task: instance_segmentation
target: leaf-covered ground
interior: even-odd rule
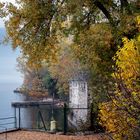
[[[50,134],[43,132],[39,132],[23,131],[17,131],[15,132],[7,133],[7,140],[104,140],[98,135],[82,136],[70,136],[60,135],[54,134]],[[0,134],[0,140],[6,140],[6,135],[4,134]]]

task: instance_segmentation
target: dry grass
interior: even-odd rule
[[[99,135],[95,135],[83,136],[70,136],[60,135],[54,134],[50,134],[43,132],[22,131],[17,131],[15,132],[7,133],[7,140],[103,140]],[[6,140],[5,134],[0,134],[0,140]]]

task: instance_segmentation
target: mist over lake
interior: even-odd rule
[[[13,90],[21,86],[22,82],[22,78],[20,72],[17,71],[17,66],[16,68],[17,63],[16,60],[20,53],[20,51],[18,50],[13,51],[10,45],[10,43],[6,45],[1,44],[0,47],[0,117],[4,117],[11,116],[13,115],[13,111],[11,107],[11,102],[19,100],[22,100],[21,95],[16,95],[18,94],[13,93]],[[2,40],[6,33],[4,28],[0,28],[0,41]]]

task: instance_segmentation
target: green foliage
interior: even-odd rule
[[[56,94],[58,94],[57,91],[58,93],[57,83],[57,79],[53,79],[50,74],[49,71],[47,73],[43,75],[43,82],[45,86],[48,91],[48,96],[52,97],[54,93],[55,98],[56,97],[60,96]]]
[[[94,69],[96,69],[96,67],[102,71],[107,72],[110,66],[111,62],[111,58],[113,57],[114,53],[111,45],[113,37],[112,36],[111,30],[108,24],[104,23],[100,23],[102,24],[97,24],[92,26],[87,30],[82,32],[77,36],[76,41],[72,46],[74,53],[75,51],[75,56],[84,64],[88,66],[91,70]]]

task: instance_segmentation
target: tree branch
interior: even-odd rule
[[[109,21],[112,27],[115,27],[116,24],[111,15],[109,12],[102,3],[97,0],[93,0],[93,2],[97,8],[98,7],[100,9]]]

